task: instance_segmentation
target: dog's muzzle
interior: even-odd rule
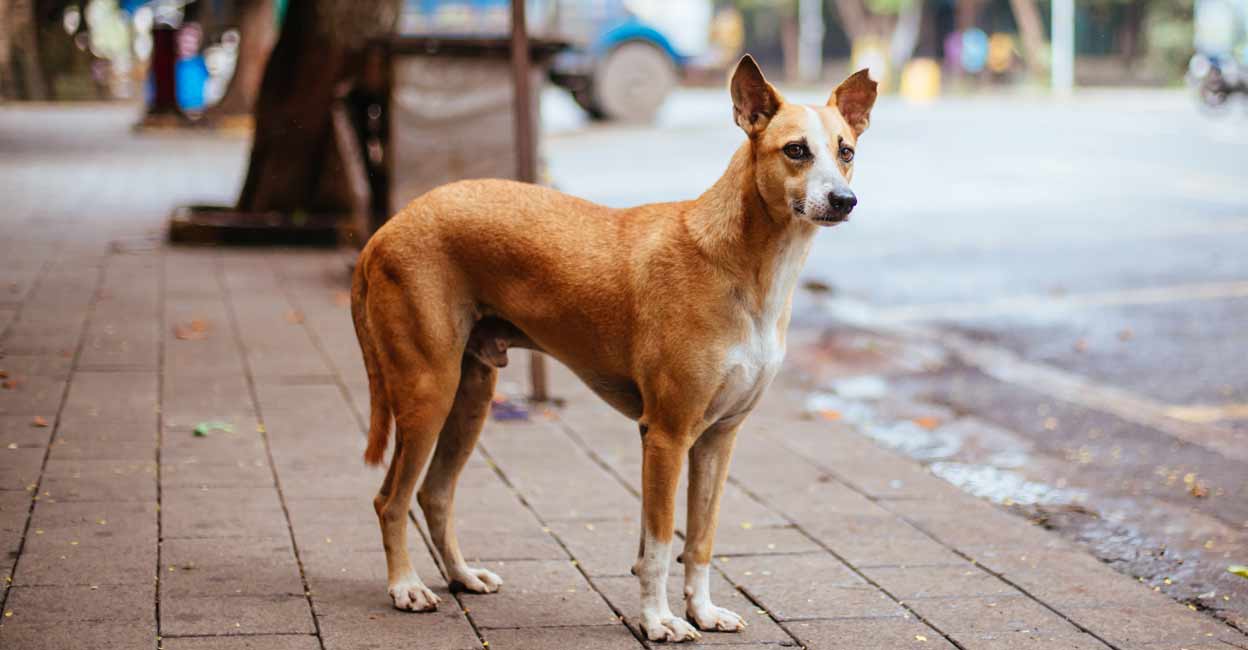
[[[815,216],[813,220],[818,223],[826,225],[832,225],[847,221],[850,214],[857,205],[857,199],[852,191],[845,189],[831,192],[828,196],[828,208],[825,213]]]

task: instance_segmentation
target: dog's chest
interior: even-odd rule
[[[743,319],[739,338],[728,347],[723,357],[720,390],[712,402],[709,415],[712,420],[735,417],[749,411],[777,374],[785,355],[784,334],[783,329],[787,323],[791,297],[807,250],[805,244],[786,247],[777,261],[770,286],[763,299],[761,311]]]
[[[774,378],[784,360],[785,348],[775,323],[762,323],[752,327],[745,338],[728,349],[724,357],[722,381],[719,393],[714,401],[716,419],[732,416],[751,407]]]

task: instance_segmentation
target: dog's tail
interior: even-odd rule
[[[392,412],[379,363],[377,350],[372,337],[367,308],[367,264],[369,248],[367,246],[359,257],[353,276],[351,299],[352,316],[368,379],[370,402],[370,423],[364,459],[366,464],[375,466],[381,463],[388,444],[392,418]]]

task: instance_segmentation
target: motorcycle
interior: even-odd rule
[[[1212,109],[1221,109],[1227,106],[1233,96],[1237,94],[1248,96],[1248,71],[1229,58],[1197,53],[1189,62],[1189,77],[1196,86],[1199,98],[1204,105]]]

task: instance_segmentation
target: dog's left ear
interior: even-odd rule
[[[734,120],[751,138],[762,132],[783,103],[781,96],[765,79],[760,69],[752,56],[746,54],[738,63],[732,76],[730,84],[730,92],[733,103]]]
[[[828,106],[835,107],[854,131],[856,136],[861,135],[868,127],[870,119],[870,112],[876,100],[878,84],[870,78],[868,70],[862,69],[850,76],[835,89],[828,101]]]

